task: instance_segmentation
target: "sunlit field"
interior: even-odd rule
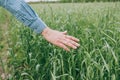
[[[71,52],[68,52],[49,43],[39,34],[37,34],[24,25],[18,21],[9,13],[3,9],[1,7],[0,10],[3,12],[0,12],[0,53],[3,53],[7,43],[7,60],[5,64],[7,65],[7,70],[5,70],[7,74],[7,78],[9,78],[9,80],[119,80],[120,78],[120,2],[108,3],[109,2],[104,3],[100,2],[101,3],[44,3],[30,4],[32,7],[46,24],[53,29],[60,30],[58,31],[63,31],[67,30],[69,35],[75,36],[76,37],[80,39],[80,47],[76,50],[72,50],[71,48]],[[1,67],[1,63],[4,68],[4,64],[2,64],[2,60],[4,60],[1,55],[0,59],[1,61],[0,65]],[[5,34],[6,32],[7,38],[4,39],[3,34]],[[7,26],[7,31],[6,28],[2,28],[6,24]],[[6,40],[6,44],[2,44],[5,42]],[[2,30],[5,29],[4,31]]]

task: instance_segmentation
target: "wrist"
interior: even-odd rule
[[[44,36],[48,34],[49,34],[49,33],[51,29],[48,27],[47,27],[42,31],[41,35],[42,33],[42,36]]]

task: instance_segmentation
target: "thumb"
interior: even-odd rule
[[[63,31],[65,32],[61,32],[66,35],[67,33],[67,31]]]

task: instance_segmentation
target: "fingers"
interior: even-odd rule
[[[78,42],[79,42],[79,39],[76,38],[72,36],[66,35],[67,33],[67,31],[63,31],[65,32],[61,32],[65,35],[65,37],[75,41]]]
[[[70,43],[77,47],[81,46],[76,42],[72,40],[70,40]]]
[[[69,39],[64,39],[66,40],[61,40],[61,44],[62,43],[65,45],[74,49],[78,49],[76,48],[79,47],[79,44]]]
[[[64,32],[62,32],[62,36],[59,38],[58,42],[58,46],[66,50],[66,51],[70,51],[69,47],[70,48],[77,49],[77,47],[81,46],[78,44],[79,40],[79,39],[76,38],[65,34],[67,34],[67,31]]]
[[[80,45],[78,43],[79,42],[79,39],[76,38],[71,36],[73,36],[65,35],[67,33],[67,31],[61,33],[63,33],[63,36],[59,39],[59,43],[60,43],[59,47],[61,47],[67,51],[69,51],[69,48],[77,49],[77,47],[79,47]],[[70,47],[68,48],[68,47]]]
[[[70,39],[76,42],[80,42],[78,41],[80,40],[72,36],[66,35],[66,38]]]
[[[70,48],[77,49],[75,48],[79,47],[78,41],[80,40],[76,38],[71,36],[67,35],[67,31],[61,32],[55,30],[49,29],[51,28],[46,28],[42,33],[42,34],[48,42],[52,43],[53,44],[66,50],[66,51],[70,51],[69,47]]]
[[[59,47],[63,48],[64,50],[66,50],[66,51],[70,51],[70,49],[69,48],[77,49],[77,47],[79,47],[80,45],[77,42],[74,41],[69,39],[61,39],[57,42],[57,44],[56,44]],[[68,48],[68,47],[70,47]]]
[[[67,51],[71,51],[70,50],[67,46],[60,42],[56,44],[57,46],[62,48]]]

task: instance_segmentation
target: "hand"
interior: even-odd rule
[[[43,37],[49,42],[53,44],[66,50],[66,51],[70,51],[69,47],[70,48],[77,49],[77,47],[81,46],[78,44],[79,40],[79,39],[76,38],[71,36],[67,35],[67,31],[63,32],[58,32],[60,31],[53,30],[47,27],[47,28],[44,29],[42,33]]]

